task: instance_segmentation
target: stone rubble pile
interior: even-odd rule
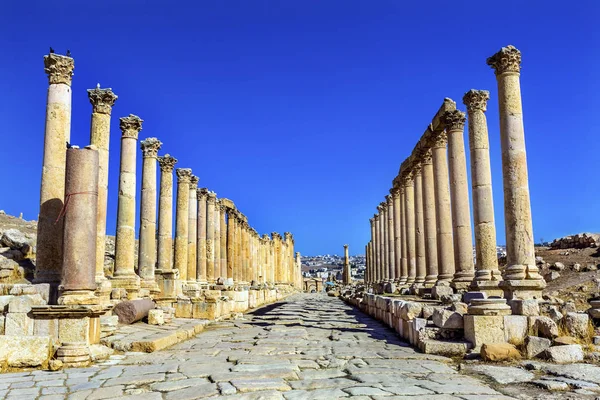
[[[555,239],[550,243],[550,247],[553,249],[586,248],[596,248],[600,242],[600,234],[596,233],[578,233],[578,234],[566,236],[561,238]]]

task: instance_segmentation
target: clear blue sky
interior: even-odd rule
[[[598,70],[600,36],[598,28],[600,5],[597,1],[505,1],[501,4],[481,1],[423,2],[333,0],[329,1],[107,1],[5,1],[0,7],[0,31],[2,54],[0,89],[0,170],[2,174],[0,209],[31,219],[37,218],[42,158],[47,78],[43,70],[43,56],[52,45],[59,53],[71,49],[76,64],[73,86],[72,143],[88,144],[91,108],[85,91],[100,82],[120,96],[112,112],[108,228],[114,233],[117,201],[120,137],[117,118],[133,113],[146,120],[139,139],[154,135],[164,142],[162,154],[167,152],[179,159],[178,167],[191,167],[202,185],[233,200],[260,233],[293,231],[297,250],[307,254],[343,252],[342,244],[349,243],[352,254],[362,253],[369,236],[369,219],[391,185],[391,181],[445,97],[453,98],[463,110],[462,94],[471,88],[491,90],[488,110],[498,242],[504,244],[504,232],[496,80],[485,59],[504,45],[513,44],[523,52],[522,87],[535,238],[549,239],[581,231],[600,231],[597,179],[599,153],[597,110],[600,106]]]

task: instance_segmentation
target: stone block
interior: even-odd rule
[[[539,357],[551,346],[551,341],[548,339],[535,336],[527,336],[525,340],[525,345],[526,355],[528,359]]]
[[[0,360],[6,363],[8,367],[20,368],[31,367],[38,367],[46,364],[52,355],[53,345],[52,337],[46,336],[36,336],[20,335],[16,336],[8,335],[2,335],[0,338]]]
[[[153,325],[163,325],[164,323],[164,311],[160,309],[153,309],[148,312],[148,324]]]
[[[515,346],[511,344],[507,343],[485,343],[481,348],[480,352],[481,356],[484,361],[507,361],[511,360],[520,359],[521,355]]]
[[[0,316],[0,335],[4,335],[5,333],[5,316],[1,315]]]
[[[401,309],[400,315],[402,319],[408,321],[421,316],[423,306],[421,303],[413,302],[405,302]]]
[[[582,313],[568,312],[564,319],[565,328],[570,335],[575,337],[584,338],[589,336],[589,318],[588,314]]]
[[[538,300],[534,299],[521,300],[517,299],[510,300],[511,309],[513,314],[517,315],[532,316],[536,316],[540,315],[540,309]]]
[[[504,322],[504,316],[486,316],[464,315],[464,338],[471,343],[476,351],[480,349],[484,343],[501,343],[505,342]]]
[[[549,339],[553,339],[559,336],[558,328],[556,324],[550,317],[540,316],[533,317],[528,317],[530,325],[533,329],[534,334],[538,336],[544,337]]]
[[[449,310],[441,309],[436,309],[433,314],[433,323],[437,326],[441,328],[452,329],[463,329],[464,327],[463,315],[457,312]]]
[[[4,313],[7,312],[8,312],[8,308],[9,304],[12,300],[16,298],[15,296],[9,295],[2,295],[4,296],[0,296],[0,312]]]
[[[33,305],[43,305],[44,301],[40,295],[36,293],[37,294],[28,295],[16,296],[9,302],[8,307],[8,313],[28,313]]]
[[[29,336],[33,335],[34,324],[33,320],[25,313],[7,313],[5,320],[5,335],[14,336]]]
[[[525,339],[528,334],[529,330],[529,322],[527,316],[517,315],[508,315],[504,316],[503,315],[504,321],[505,341],[509,343],[516,344],[522,343]]]
[[[58,320],[58,324],[59,340],[63,343],[73,343],[82,342],[90,345],[90,340],[89,331],[90,333],[89,317],[85,317],[83,318],[62,318]]]
[[[555,346],[567,345],[578,344],[578,342],[576,338],[571,336],[559,336],[553,340],[552,344]]]
[[[187,299],[178,299],[175,309],[175,317],[178,318],[192,318],[192,304],[191,300]]]
[[[43,319],[37,318],[39,319],[34,319],[34,335],[39,336],[49,336],[55,338],[59,338],[58,329],[58,319],[53,318]]]
[[[453,295],[454,291],[451,287],[447,286],[434,286],[432,289],[431,295],[433,299],[440,300],[442,296],[446,295],[447,296]]]
[[[459,342],[441,341],[428,339],[420,342],[420,350],[427,354],[433,354],[451,357],[463,357],[466,353],[469,348],[469,342]]]
[[[217,305],[221,303],[213,302],[207,302],[202,301],[193,303],[192,313],[192,317],[196,319],[204,319],[215,320],[219,315],[219,306]]]
[[[582,346],[578,344],[573,345],[555,346],[547,349],[544,353],[545,358],[553,362],[558,363],[573,363],[580,362],[584,360],[584,355],[583,351]]]
[[[470,303],[472,299],[486,299],[487,297],[486,292],[472,291],[470,292],[465,292],[462,296],[462,302],[468,304]]]

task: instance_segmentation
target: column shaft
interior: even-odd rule
[[[423,206],[425,237],[426,258],[427,266],[427,274],[425,280],[425,286],[428,287],[434,286],[438,278],[438,257],[437,244],[436,221],[435,195],[434,180],[434,176],[431,149],[424,155],[422,163]]]
[[[188,251],[189,221],[188,217],[189,211],[189,199],[190,183],[192,175],[191,169],[183,168],[178,168],[176,172],[178,179],[176,205],[175,239],[174,250],[174,268],[179,271],[179,276],[182,282],[187,282]]]
[[[196,282],[197,278],[197,254],[198,230],[197,232],[198,224],[197,220],[198,218],[198,208],[197,193],[198,177],[192,176],[190,180],[189,190],[188,213],[188,243],[187,248],[188,252],[187,265],[187,278],[188,282]]]
[[[173,245],[172,232],[173,210],[173,176],[172,172],[177,160],[168,154],[158,158],[161,171],[160,185],[158,235],[157,268],[163,271],[172,270],[173,266]]]
[[[393,197],[390,195],[386,196],[387,204],[387,221],[388,243],[388,257],[389,261],[388,272],[388,276],[390,281],[395,281],[396,277],[395,273],[396,271],[396,267],[395,260],[396,262],[395,249],[395,239],[394,216],[394,206]]]
[[[406,215],[406,193],[404,187],[400,187],[400,205],[401,243],[401,274],[399,284],[406,284],[408,279],[408,256],[407,252],[408,248],[408,243],[407,236],[408,236],[406,224],[407,220]]]
[[[423,192],[421,166],[422,165],[418,164],[414,168],[414,198],[415,220],[415,239],[416,261],[416,271],[415,284],[421,285],[424,283],[426,274],[426,255],[425,238],[424,223],[423,200]]]
[[[393,206],[393,221],[394,243],[394,277],[396,282],[400,281],[401,273],[401,220],[400,213],[401,215],[400,202],[400,190],[396,187],[392,190]]]
[[[198,214],[197,221],[197,281],[203,284],[207,283],[207,252],[206,248],[207,232],[207,198],[208,192],[207,188],[202,188],[197,191]]]
[[[215,275],[215,259],[214,255],[215,239],[215,209],[216,195],[212,192],[207,193],[207,208],[206,245],[207,271],[207,280],[209,284],[214,284],[216,278]]]
[[[221,255],[221,205],[220,200],[217,200],[215,205],[214,218],[214,277],[222,283],[224,279],[222,274],[221,263],[222,262]]]
[[[406,283],[411,284],[415,283],[417,270],[416,269],[416,244],[415,240],[416,238],[415,233],[416,227],[415,227],[414,184],[414,179],[411,172],[408,172],[404,179],[405,203],[406,229],[406,245],[408,276]]]

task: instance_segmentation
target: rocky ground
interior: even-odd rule
[[[107,399],[180,400],[206,398],[241,399],[331,399],[348,397],[359,399],[426,399],[445,400],[468,399],[593,399],[600,394],[600,367],[588,364],[560,366],[536,362],[526,362],[510,365],[491,365],[473,361],[460,364],[446,357],[421,354],[402,342],[392,330],[344,303],[340,299],[318,294],[296,294],[281,302],[265,307],[245,316],[243,320],[220,323],[186,342],[174,346],[167,350],[151,354],[131,353],[113,356],[106,362],[84,369],[71,369],[55,372],[40,371],[0,374],[0,397],[10,399]],[[551,392],[543,387],[561,390]]]

